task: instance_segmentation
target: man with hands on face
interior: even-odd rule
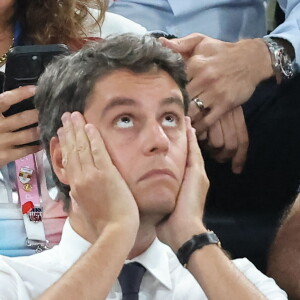
[[[185,88],[186,80],[183,62],[179,56],[148,36],[142,38],[131,35],[121,35],[88,47],[75,54],[60,59],[49,67],[41,78],[35,101],[39,114],[42,140],[50,158],[56,183],[66,197],[65,204],[69,217],[64,228],[61,243],[52,249],[30,257],[8,258],[2,257],[0,261],[0,294],[9,299],[31,299],[39,296],[43,299],[122,299],[122,289],[117,279],[124,264],[136,262],[143,266],[145,271],[140,287],[139,299],[251,299],[287,299],[285,293],[272,280],[261,273],[245,258],[231,262],[219,247],[216,235],[208,231],[202,221],[205,199],[208,187],[208,182],[194,130],[186,116],[188,100]]]

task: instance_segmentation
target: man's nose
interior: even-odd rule
[[[144,130],[143,135],[143,143],[144,153],[147,155],[151,155],[159,153],[164,153],[168,152],[169,148],[170,141],[168,136],[162,127],[158,122],[153,122],[150,124],[148,124]]]

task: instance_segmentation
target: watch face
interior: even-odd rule
[[[282,58],[281,71],[285,78],[290,78],[294,75],[295,69],[294,71],[293,63],[292,63],[290,58],[288,54],[284,52]]]
[[[278,82],[279,82],[283,79],[288,79],[294,76],[295,72],[295,67],[291,60],[290,56],[288,55],[283,46],[275,40],[271,38],[267,37],[263,38],[263,39],[268,47],[269,49],[272,61],[272,66],[274,70]]]

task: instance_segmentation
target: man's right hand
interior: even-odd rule
[[[83,220],[90,233],[91,239],[95,241],[107,226],[111,226],[126,229],[126,233],[128,240],[131,236],[134,243],[139,225],[139,214],[136,202],[129,188],[117,169],[112,162],[100,133],[93,124],[86,124],[83,116],[78,112],[71,113],[65,113],[62,117],[63,127],[58,130],[59,141],[62,154],[62,165],[66,172],[67,181],[71,189],[70,195],[72,200],[72,215]]]
[[[42,149],[42,147],[38,145],[30,146],[26,146],[18,147],[21,145],[35,141],[39,139],[39,135],[38,128],[36,127],[19,131],[15,131],[21,128],[38,122],[38,113],[36,109],[24,111],[7,117],[3,117],[3,112],[9,109],[10,106],[35,95],[35,86],[26,86],[0,94],[0,168],[10,162],[36,152]]]

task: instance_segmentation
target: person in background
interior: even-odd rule
[[[2,93],[3,82],[7,52],[14,46],[33,44],[46,44],[63,43],[67,45],[71,51],[75,51],[82,47],[87,41],[104,38],[113,33],[133,32],[143,34],[147,31],[141,26],[121,16],[106,12],[106,2],[101,0],[91,1],[64,0],[60,1],[46,0],[42,1],[28,0],[2,0],[0,4],[0,93],[0,165],[1,169],[0,176],[0,254],[12,256],[32,254],[36,252],[36,247],[26,247],[26,235],[23,218],[16,190],[16,184],[17,178],[14,161],[30,154],[35,154],[39,172],[39,179],[41,186],[41,197],[43,209],[43,223],[46,236],[51,246],[59,242],[63,225],[67,214],[62,210],[62,204],[58,202],[60,198],[53,183],[50,168],[43,151],[38,152],[42,146],[17,146],[40,139],[37,127],[20,131],[15,130],[37,122],[38,114],[35,109],[22,112],[5,118],[2,113],[7,110],[10,106],[34,95],[36,88],[32,86],[22,87],[12,91]]]
[[[109,11],[118,13],[140,23],[150,30],[161,30],[180,39],[163,40],[164,45],[184,55],[186,59],[189,82],[187,89],[192,99],[189,114],[196,129],[200,146],[203,151],[206,169],[211,183],[207,204],[206,216],[211,228],[218,232],[222,238],[224,247],[235,256],[246,255],[264,271],[266,266],[266,252],[274,235],[280,215],[293,200],[299,183],[300,173],[300,142],[299,138],[300,118],[300,104],[299,100],[300,82],[299,68],[300,64],[300,0],[278,1],[285,17],[282,23],[277,25],[267,35],[265,5],[272,1],[241,1],[237,0],[191,1],[161,0],[163,1],[117,0],[112,2]],[[255,246],[251,243],[253,237],[259,241]]]
[[[300,226],[300,195],[299,193],[294,203],[286,213],[279,228],[271,247],[268,259],[268,264],[267,273],[274,278],[279,285],[287,292],[290,300],[300,300],[300,278],[299,274],[300,264],[300,240],[299,236]]]
[[[61,58],[46,69],[39,82],[35,103],[38,110],[42,140],[52,165],[57,185],[65,196],[65,203],[69,217],[65,224],[61,243],[52,249],[36,255],[16,258],[0,257],[0,295],[8,299],[34,299],[42,294],[52,283],[57,282],[41,297],[45,299],[138,299],[140,293],[140,299],[215,299],[234,300],[287,299],[284,291],[278,288],[275,282],[260,272],[245,258],[231,262],[220,247],[217,236],[207,230],[202,221],[203,210],[208,184],[202,157],[189,119],[186,115],[189,100],[185,87],[187,80],[182,59],[179,55],[164,47],[154,37],[123,34],[87,47],[72,55]]]

